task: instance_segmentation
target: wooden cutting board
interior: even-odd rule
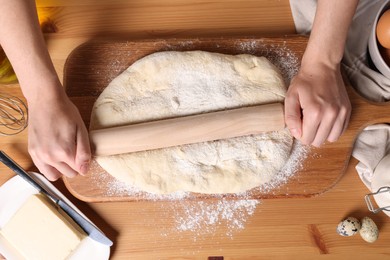
[[[295,74],[298,68],[307,43],[307,38],[302,36],[287,36],[281,37],[250,39],[179,39],[144,41],[108,40],[94,40],[77,47],[69,56],[64,68],[64,85],[69,96],[79,109],[83,119],[88,127],[92,108],[95,101],[100,94],[111,81],[135,61],[154,52],[172,50],[179,51],[200,50],[230,54],[240,54],[245,53],[266,57],[279,67],[287,81]],[[377,123],[390,122],[390,108],[388,104],[373,104],[362,99],[354,92],[348,82],[346,81],[353,109],[349,128],[337,142],[327,144],[319,148],[312,148],[300,167],[288,182],[270,191],[262,191],[258,189],[254,189],[249,193],[249,197],[259,199],[274,198],[307,197],[318,195],[332,188],[343,175],[350,158],[354,142],[358,134],[365,126]],[[66,186],[74,196],[84,201],[90,202],[146,200],[151,198],[142,193],[129,192],[115,182],[116,181],[93,160],[91,169],[85,177],[79,176],[72,179],[64,178]],[[199,194],[192,194],[189,198],[208,198],[214,196]],[[235,198],[234,194],[225,196]]]

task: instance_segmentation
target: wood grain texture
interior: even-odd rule
[[[63,78],[63,71],[64,61],[72,50],[86,41],[100,37],[125,37],[129,39],[156,39],[177,37],[178,38],[215,37],[280,35],[296,33],[292,19],[289,2],[285,0],[281,1],[268,0],[264,1],[250,0],[251,1],[223,0],[212,1],[202,0],[175,0],[169,1],[147,0],[116,0],[112,1],[102,0],[37,0],[38,12],[49,50],[56,69],[61,79]]]
[[[231,54],[237,54],[248,53],[259,56],[265,56],[275,63],[282,62],[285,55],[294,55],[299,61],[305,49],[307,37],[287,36],[282,38],[238,39],[178,39],[154,41],[91,41],[75,49],[68,58],[65,68],[64,85],[68,94],[79,108],[87,125],[94,101],[109,82],[134,62],[140,58],[154,52],[168,50],[203,50]],[[332,188],[342,176],[348,164],[354,142],[360,130],[370,124],[386,122],[390,122],[389,106],[385,104],[377,105],[365,101],[353,92],[352,88],[348,86],[353,112],[349,127],[345,133],[338,142],[327,144],[318,149],[312,148],[307,157],[302,163],[302,167],[284,184],[270,191],[258,188],[251,190],[250,197],[255,199],[274,198],[309,197],[320,194]],[[143,199],[147,196],[108,192],[111,188],[112,178],[94,162],[94,166],[86,176],[79,176],[72,179],[65,178],[65,183],[72,194],[82,200],[90,202],[111,201],[130,201]],[[201,194],[195,194],[191,197],[202,198],[211,197]],[[225,195],[230,198],[235,195]]]
[[[61,180],[53,183],[59,189],[114,241],[110,259],[206,259],[211,256],[224,256],[224,260],[241,259],[350,259],[358,260],[377,259],[388,259],[390,255],[390,230],[389,219],[383,212],[375,215],[368,211],[364,201],[364,196],[368,191],[357,175],[355,168],[357,161],[352,159],[340,181],[331,189],[322,195],[309,198],[298,198],[263,200],[254,213],[247,220],[243,229],[234,231],[230,236],[226,235],[230,228],[224,223],[215,226],[215,231],[200,236],[197,231],[177,231],[177,216],[192,204],[190,200],[180,203],[176,201],[146,201],[86,203],[75,198],[69,193]],[[206,1],[211,8],[222,2],[227,3],[221,12],[214,12],[215,19],[220,20],[220,26],[216,30],[214,24],[203,24],[203,29],[199,29],[196,22],[184,30],[177,30],[176,25],[186,18],[178,13],[172,8],[169,16],[164,17],[166,29],[158,31],[159,24],[138,20],[137,24],[91,18],[99,13],[103,4],[107,16],[115,17],[120,7],[139,2],[137,12],[147,12],[161,4],[177,3],[181,1],[109,0],[36,0],[39,7],[57,13],[54,17],[49,16],[49,27],[57,24],[57,32],[46,33],[47,44],[57,72],[62,80],[65,61],[73,49],[97,35],[108,36],[114,31],[121,33],[115,26],[121,26],[124,36],[150,39],[164,37],[163,33],[176,33],[175,37],[194,38],[206,35],[211,37],[230,36],[263,36],[269,33],[276,35],[290,34],[295,32],[288,0],[254,0]],[[338,222],[348,216],[362,217],[368,216],[374,219],[380,229],[380,237],[376,243],[370,244],[363,241],[358,235],[350,238],[340,237],[335,231]],[[27,130],[15,136],[7,137],[0,136],[0,144],[2,149],[27,170],[36,170],[27,151]],[[201,1],[183,0],[188,3],[187,11],[196,14],[196,20],[206,19],[199,8]],[[0,164],[0,186],[14,176],[10,170]],[[23,97],[17,84],[12,86],[1,86],[2,91]],[[229,19],[232,15],[243,26],[230,29],[234,22]],[[247,11],[241,8],[250,5],[256,11],[247,15]],[[214,202],[198,199],[206,208]],[[77,14],[77,6],[85,6],[83,14]],[[142,31],[146,27],[154,27],[153,30]],[[84,14],[90,18],[83,18]]]
[[[209,200],[187,201],[183,202],[173,201],[147,201],[92,203],[85,204],[78,202],[82,210],[88,212],[93,210],[92,220],[99,224],[110,237],[117,238],[111,259],[206,259],[210,256],[224,256],[224,259],[315,259],[319,258],[328,259],[387,259],[390,253],[388,245],[390,238],[390,227],[388,217],[383,213],[376,215],[369,213],[363,199],[367,189],[357,176],[354,168],[357,160],[353,160],[349,165],[346,174],[336,186],[328,192],[319,196],[308,198],[274,199],[261,201],[253,215],[248,218],[243,230],[234,230],[229,236],[230,228],[226,223],[216,224],[214,232],[207,232],[208,226],[202,226],[194,231],[180,231],[177,227],[180,215],[185,218],[186,210],[202,202],[204,207],[212,206],[213,202]],[[373,244],[366,243],[358,235],[348,238],[339,236],[335,231],[338,223],[347,216],[354,216],[358,218],[369,216],[374,219],[381,231],[379,240]]]
[[[195,37],[237,35],[257,35],[261,34],[278,35],[287,31],[292,34],[296,31],[290,22],[292,18],[289,6],[278,1],[269,1],[265,4],[261,4],[257,1],[246,1],[224,0],[210,1],[205,0],[189,1],[178,0],[168,1],[149,0],[121,1],[101,1],[61,1],[59,5],[51,5],[51,1],[38,1],[38,7],[44,23],[43,29],[48,33],[55,33],[56,37],[66,37],[78,35],[88,36],[115,35],[128,35],[132,38]],[[288,27],[280,27],[279,24],[286,24]]]

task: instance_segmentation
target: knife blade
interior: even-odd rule
[[[67,203],[63,200],[56,194],[47,189],[41,184],[32,177],[20,166],[14,161],[4,152],[0,150],[0,161],[12,170],[26,181],[41,193],[48,197],[50,199],[72,218],[86,233],[92,239],[98,242],[108,246],[112,246],[113,242],[99,229],[92,223],[79,213]]]

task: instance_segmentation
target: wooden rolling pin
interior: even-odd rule
[[[274,104],[261,105],[196,115],[155,121],[130,125],[90,131],[90,139],[92,148],[96,156],[120,154],[161,148],[194,143],[224,139],[254,134],[258,134],[264,132],[282,130],[285,126],[284,119],[283,104],[279,103],[272,103]]]

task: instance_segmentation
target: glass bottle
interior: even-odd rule
[[[2,48],[0,46],[0,84],[10,84],[15,83],[17,82],[17,78],[15,74],[11,64]]]
[[[10,84],[17,83],[18,80],[10,62],[0,45],[0,84]],[[42,8],[38,8],[37,12],[38,16],[39,23],[41,27],[45,22],[48,18],[48,12],[46,9]]]

